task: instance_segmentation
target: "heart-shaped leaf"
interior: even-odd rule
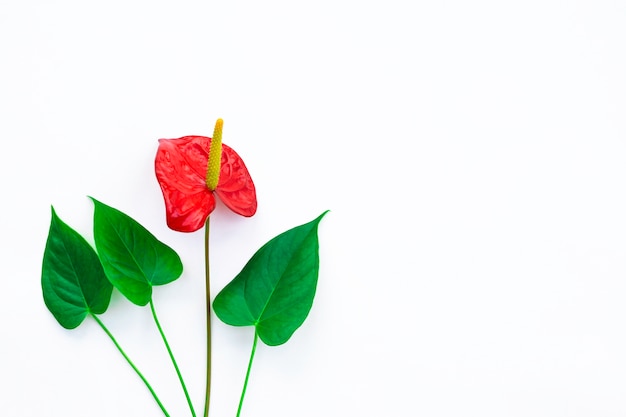
[[[95,244],[107,277],[116,288],[128,299],[136,305],[144,306],[152,299],[152,286],[166,284],[175,280],[182,274],[182,262],[175,251],[160,241],[139,223],[127,215],[118,210],[91,198],[95,204],[94,217],[94,236]]]
[[[47,307],[61,325],[68,330],[79,326],[88,314],[101,314],[105,312],[109,304],[113,287],[106,277],[102,266],[95,251],[82,236],[62,221],[52,207],[52,216],[42,264],[42,288],[44,301]]]
[[[305,320],[311,308],[316,289],[319,269],[319,262],[317,228],[326,211],[313,221],[291,229],[275,237],[258,250],[241,271],[216,297],[213,304],[216,315],[227,324],[235,326],[255,326],[258,336],[266,345],[279,345],[285,343]]]

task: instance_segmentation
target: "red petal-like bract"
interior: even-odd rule
[[[202,136],[187,136],[177,139],[160,139],[155,162],[155,172],[165,200],[167,225],[174,230],[184,232],[192,232],[201,229],[216,205],[213,192],[206,187],[206,174],[211,138]],[[255,187],[243,161],[235,151],[226,145],[222,145],[222,151],[220,177],[215,191],[227,207],[238,214],[249,217],[255,214],[257,206]]]

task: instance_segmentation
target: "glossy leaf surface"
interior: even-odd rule
[[[241,271],[216,297],[213,304],[216,315],[227,324],[235,326],[255,326],[260,339],[267,345],[279,345],[286,342],[304,321],[310,311],[316,290],[319,268],[319,246],[317,232],[319,223],[326,212],[314,220],[284,232],[271,240],[258,250]]]
[[[97,250],[106,274],[113,285],[127,298],[135,304],[142,306],[147,304],[152,299],[152,286],[166,284],[175,280],[182,274],[182,262],[174,250],[157,239],[154,235],[132,218],[118,210],[96,200],[92,198],[95,205],[94,216],[94,238]]]
[[[206,185],[206,178],[211,138],[202,136],[187,136],[175,139],[160,139],[155,161],[155,172],[165,200],[167,225],[172,229],[183,232],[193,232],[203,227],[207,218],[214,209],[216,204],[214,194]],[[226,145],[222,145],[220,176],[215,192],[226,206],[237,214],[248,217],[254,215],[257,209],[256,190],[249,173],[241,157],[231,148]]]
[[[72,329],[80,325],[88,314],[101,314],[105,312],[109,304],[113,287],[106,277],[102,266],[95,251],[83,237],[60,219],[52,207],[52,216],[42,264],[42,288],[44,300],[47,307],[63,328]]]

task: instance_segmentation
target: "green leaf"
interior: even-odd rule
[[[50,227],[43,258],[41,281],[44,301],[47,307],[61,325],[67,329],[73,329],[80,325],[88,314],[101,314],[105,312],[109,304],[113,287],[106,277],[102,266],[95,251],[82,236],[62,221],[52,206],[52,213]]]
[[[258,250],[241,271],[216,297],[213,304],[214,310],[219,319],[227,324],[235,326],[255,326],[258,336],[266,345],[279,345],[285,343],[305,320],[311,308],[316,289],[319,269],[319,246],[317,234],[318,225],[327,211],[312,221],[284,232],[271,240]]]
[[[146,229],[132,218],[118,210],[91,198],[95,205],[94,216],[94,236],[95,244],[107,277],[116,288],[128,299],[136,305],[144,306],[152,299],[152,285],[162,285],[176,280],[182,273],[183,266],[179,257],[175,251],[160,241]]]

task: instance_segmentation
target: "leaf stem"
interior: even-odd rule
[[[238,408],[236,416],[239,417],[241,412],[243,402],[247,387],[250,374],[251,368],[255,353],[258,339],[258,334],[255,326],[254,339],[250,357],[246,374],[243,388]]]
[[[118,350],[120,352],[127,362],[141,379],[144,383],[161,409],[163,413],[166,417],[170,417],[168,413],[161,402],[153,389],[146,379],[130,359],[126,354],[108,329],[103,323],[95,314],[91,313],[91,315],[94,319],[109,337]]]
[[[183,378],[172,351],[164,333],[157,317],[153,301],[151,298],[149,305],[150,304],[152,315],[156,325],[164,343],[176,372],[180,382],[193,417],[196,417],[195,411],[192,404],[190,397]]]
[[[206,351],[207,356],[206,363],[206,389],[205,400],[204,417],[208,417],[209,413],[211,384],[211,304],[210,281],[210,271],[209,248],[210,220],[210,216],[208,216],[205,225],[205,235],[204,239],[205,253],[205,281],[206,315],[206,342],[207,346]]]

